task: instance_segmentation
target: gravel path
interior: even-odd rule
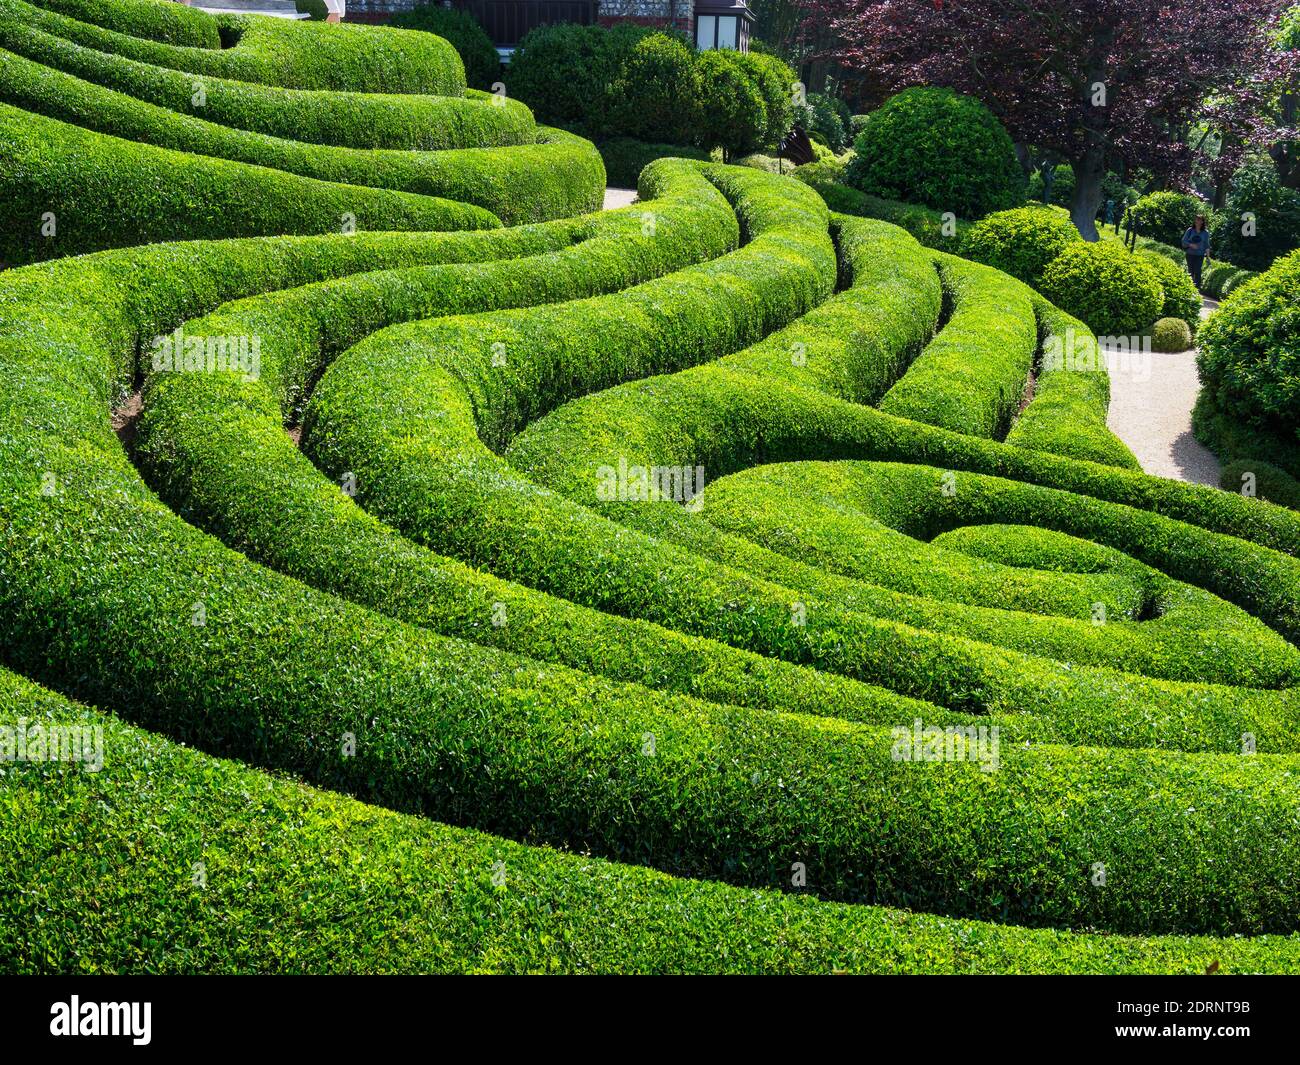
[[[1190,416],[1200,389],[1194,350],[1178,353],[1160,353],[1112,359],[1110,369],[1112,396],[1107,425],[1131,448],[1146,473],[1198,484],[1218,485],[1220,465],[1216,457],[1193,437]],[[1218,305],[1205,299],[1201,313],[1203,320]]]
[[[636,201],[638,195],[636,190],[614,187],[608,187],[605,192],[604,209],[609,210],[624,207]]]

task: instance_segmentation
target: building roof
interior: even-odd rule
[[[695,13],[697,17],[702,14],[713,15],[737,15],[752,21],[755,17],[745,0],[696,0],[695,7]]]

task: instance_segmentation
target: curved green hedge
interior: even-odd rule
[[[531,113],[521,104],[508,98],[494,105],[484,96],[430,96],[292,89],[207,75],[196,75],[95,50],[43,31],[23,20],[8,0],[0,0],[0,47],[41,65],[37,73],[56,84],[41,87],[42,96],[57,98],[76,92],[66,103],[84,114],[107,94],[90,97],[88,89],[53,73],[59,71],[195,119],[298,141],[343,147],[433,150],[470,147],[495,147],[532,142],[536,130]],[[5,56],[3,69],[7,77],[17,77],[15,57]]]
[[[1022,929],[740,889],[533,847],[389,812],[204,755],[74,704],[0,670],[0,721],[30,720],[101,728],[110,757],[99,774],[50,770],[31,764],[10,767],[8,816],[0,820],[0,876],[29,887],[0,903],[0,958],[11,972],[391,972],[524,973],[673,972],[1200,973],[1211,956],[1224,972],[1293,972],[1298,963],[1296,938],[1122,937]],[[201,861],[204,889],[177,895],[177,870],[193,873]],[[80,893],[93,899],[98,920],[90,921],[73,899]]]
[[[328,471],[354,470],[365,506],[430,546],[591,606],[641,617],[769,654],[805,661],[963,709],[1050,707],[1061,695],[1044,700],[1051,668],[1028,685],[1007,683],[1007,669],[952,642],[947,653],[928,643],[927,655],[942,653],[952,672],[950,687],[926,668],[905,679],[898,674],[898,650],[921,637],[894,632],[871,614],[969,634],[977,624],[995,641],[1016,647],[1016,623],[926,604],[826,577],[805,567],[725,541],[708,555],[708,544],[693,539],[684,544],[692,555],[753,570],[753,575],[828,597],[818,620],[804,634],[789,628],[789,599],[728,570],[720,584],[693,558],[637,541],[567,504],[560,506],[506,470],[476,442],[479,435],[492,442],[507,430],[493,424],[496,410],[509,411],[523,400],[485,390],[505,388],[534,396],[535,356],[523,358],[528,377],[511,370],[490,386],[488,370],[473,374],[475,423],[465,423],[470,407],[458,402],[455,420],[432,413],[448,401],[443,372],[415,354],[436,349],[451,361],[485,358],[492,342],[473,336],[479,329],[505,349],[563,351],[566,317],[588,322],[595,308],[581,304],[533,325],[514,313],[378,335],[335,362],[309,405],[305,444]],[[617,465],[620,454],[591,454],[610,439],[627,449],[630,430],[583,422],[545,451],[558,470],[525,461],[527,474],[593,507],[593,471],[601,463]],[[706,418],[736,419],[735,410],[720,406],[708,413],[660,384],[651,394],[630,386],[633,408],[644,416],[661,402],[708,435]],[[798,395],[761,403],[751,391],[752,419],[787,409],[801,440],[808,433],[823,449],[837,447],[826,419],[816,420]],[[626,506],[616,516],[624,525],[651,521],[656,537],[690,533],[661,526],[657,508]],[[718,475],[729,472],[728,455],[657,454],[670,465],[704,464]],[[1100,633],[1085,625],[1056,634],[1073,656],[1089,654],[1084,645]],[[648,334],[638,329],[619,340],[639,358],[660,357]],[[1081,690],[1070,699],[1077,725],[1096,719],[1100,707]],[[386,408],[385,396],[402,396],[403,416],[357,420],[354,411]],[[1152,698],[1172,709],[1178,698],[1146,684],[1132,688],[1133,705]],[[988,584],[989,605],[1008,603],[1008,578],[1000,574]],[[742,616],[731,616],[724,605],[743,586],[752,607]],[[1046,624],[1040,621],[1022,631],[1027,647],[1044,645]],[[1111,629],[1090,654],[1113,654],[1120,637]],[[1074,609],[1084,616],[1098,592],[1077,589]],[[664,580],[680,590],[671,602],[661,601],[653,591]],[[789,363],[790,350],[778,347],[763,364]],[[1242,660],[1225,632],[1223,660]],[[1135,655],[1145,639],[1136,633],[1124,642]],[[836,643],[818,647],[822,622]],[[512,460],[534,432],[530,429],[512,449]],[[952,581],[942,576],[930,584],[931,594]],[[561,416],[557,413],[537,424],[538,433]],[[895,569],[897,558],[881,560],[881,571]],[[1239,705],[1224,699],[1221,712],[1237,712]],[[580,401],[562,408],[573,413],[589,405]],[[770,460],[791,455],[763,448]],[[607,575],[597,582],[584,575],[594,570]],[[489,524],[473,518],[486,512],[495,515]],[[680,439],[666,428],[663,441]],[[605,347],[605,359],[622,352]],[[1021,595],[1042,594],[1027,585]],[[845,614],[844,605],[865,615]]]
[[[1037,326],[1027,291],[1004,274],[940,253],[935,253],[953,305],[950,318],[935,339],[883,398],[879,409],[891,414],[977,436],[999,438],[1005,435],[1022,397],[1038,344]]]
[[[79,17],[92,9],[62,0],[43,0],[39,6],[20,0],[4,0],[4,9],[41,30],[94,49],[170,69],[297,89],[332,89],[353,92],[414,93],[463,96],[466,86],[463,67],[452,45],[432,35],[377,27],[226,15],[219,22],[235,40],[232,46],[220,48],[180,46],[133,35],[138,27],[134,20],[121,18],[118,10],[135,11],[140,8],[119,9],[116,4],[102,3],[96,8],[107,15],[100,26]],[[73,18],[59,13],[56,7],[77,13]]]
[[[218,20],[212,15],[197,8],[151,0],[36,0],[35,6],[57,12],[75,19],[133,36],[180,46],[215,49],[222,48]]]
[[[579,213],[597,206],[605,178],[599,155],[586,141],[541,133],[538,143],[498,148],[477,148],[435,152],[373,151],[309,144],[229,128],[172,112],[0,52],[0,99],[24,109],[142,144],[263,167],[331,183],[372,187],[456,200],[482,207],[510,225]],[[85,150],[102,156],[125,150],[110,144]]]
[[[0,30],[48,51],[8,62],[0,81],[32,108],[65,108],[74,125],[0,104],[5,186],[24,197],[10,244],[33,253],[20,219],[58,194],[57,234],[69,242],[250,232],[271,234],[98,251],[0,273],[0,644],[0,714],[0,726],[17,716],[104,723],[111,738],[104,775],[28,762],[0,767],[11,786],[0,816],[0,873],[37,886],[0,901],[0,966],[16,969],[384,969],[1144,969],[1191,966],[1208,949],[1234,967],[1293,969],[1296,924],[1300,667],[1300,513],[1259,499],[1145,476],[1105,425],[1109,381],[1089,328],[1010,276],[930,250],[896,226],[831,214],[812,188],[758,170],[662,160],[645,169],[635,207],[563,218],[604,182],[590,145],[543,127],[533,143],[437,153],[342,151],[201,119],[143,97],[176,80],[130,63],[203,64],[202,18],[147,16],[105,0],[51,0],[71,17],[3,0]],[[237,148],[305,161],[366,157],[382,184],[443,165],[454,201],[329,182],[213,156]],[[224,16],[216,22],[238,66],[275,38],[287,51],[259,82],[291,84],[320,57],[313,35]],[[335,31],[329,49],[362,42],[338,84],[361,94],[402,51],[376,30]],[[999,744],[968,757],[904,758],[899,744],[928,727]],[[282,235],[325,225],[347,197],[366,201],[366,224],[483,228]],[[965,226],[922,209],[885,205],[928,242],[961,241]],[[204,861],[211,896],[176,896],[174,879]],[[535,224],[507,227],[469,203],[495,197]],[[322,927],[321,897],[351,921],[347,939]],[[100,62],[55,38],[103,48],[132,63]],[[410,116],[456,113],[412,93]],[[84,124],[172,144],[164,149],[79,128]],[[70,825],[100,832],[88,846],[68,847]],[[321,789],[274,782],[278,770]]]
[[[96,410],[103,392],[92,368],[111,364],[102,345],[173,321],[189,289],[161,288],[163,279],[204,279],[207,301],[283,282],[295,266],[273,242],[237,249],[181,246],[77,260],[7,279],[38,299],[54,285],[118,262],[132,290],[155,297],[131,314],[132,301],[107,300],[103,283],[76,316],[47,319],[41,331],[9,332],[0,348],[6,375],[22,385],[4,396],[6,418],[25,427],[25,446],[7,453],[3,476],[11,488],[41,484],[43,467],[68,488],[62,493],[6,492],[9,535],[19,540],[73,524],[91,536],[48,541],[40,556],[5,554],[5,601],[10,658],[38,674],[68,677],[67,664],[76,657],[85,694],[106,694],[138,716],[199,744],[219,743],[228,750],[397,804],[469,818],[502,832],[533,831],[675,868],[765,883],[793,846],[819,872],[819,893],[970,908],[969,875],[960,834],[942,856],[929,851],[924,881],[907,838],[937,839],[936,797],[966,794],[1005,824],[1020,790],[1104,792],[1128,835],[1111,837],[1116,861],[1140,862],[1161,824],[1148,804],[1148,779],[1179,764],[1168,755],[1109,756],[1105,761],[1029,751],[977,792],[952,787],[957,780],[985,780],[974,766],[949,766],[940,774],[912,774],[890,758],[890,733],[654,697],[640,689],[606,686],[553,666],[544,668],[458,642],[439,641],[315,593],[249,563],[188,528],[143,490]],[[1061,875],[1095,844],[1097,826],[1075,818],[1079,833],[1043,871],[1043,855],[1021,843],[990,857],[995,868],[1022,868],[1048,891],[1032,912],[1122,927],[1160,922],[1223,927],[1230,896],[1230,926],[1263,928],[1278,920],[1258,886],[1269,878],[1254,863],[1249,900],[1189,872],[1199,859],[1185,849],[1186,865],[1136,866],[1129,887],[1101,896]],[[1194,776],[1169,785],[1182,801],[1191,788],[1203,819],[1178,826],[1207,846],[1232,847],[1212,826],[1272,817],[1245,779],[1201,797]],[[867,829],[862,802],[866,780],[879,800],[871,815],[915,827],[891,843]],[[708,778],[707,792],[691,786],[706,752],[726,749],[742,768]],[[640,811],[636,826],[624,822],[622,801],[600,802],[617,779]],[[772,805],[795,781],[819,800],[811,806]],[[332,736],[347,730],[358,735],[357,759],[340,761]],[[626,771],[590,779],[582,768],[591,759]],[[890,867],[905,893],[859,871]],[[72,564],[82,573],[74,598],[65,598],[63,575]],[[641,766],[645,734],[657,736],[657,762]],[[53,365],[43,354],[56,337],[70,358]],[[943,823],[966,824],[961,808],[946,807]],[[262,693],[257,713],[239,709],[253,690]],[[1150,918],[1143,897],[1160,897],[1162,916]],[[201,632],[193,624],[194,602],[207,604]],[[740,846],[716,849],[723,832]],[[1142,782],[1128,792],[1113,777]],[[752,829],[736,835],[743,811]]]
[[[1110,377],[1094,336],[1085,324],[1059,310],[1036,292],[1032,297],[1038,322],[1041,348],[1032,397],[1006,438],[1007,442],[1023,447],[1141,472],[1139,462],[1129,449],[1106,425],[1110,394]]]
[[[490,228],[502,223],[483,208],[435,197],[321,181],[243,163],[203,157],[111,137],[0,104],[0,180],[12,221],[0,237],[0,261],[15,264],[113,247],[176,238],[210,238],[282,233],[297,234],[340,232],[348,228],[377,230]]]
[[[506,245],[504,232],[493,235],[493,247],[530,258],[361,276],[237,302],[201,320],[186,323],[186,337],[258,334],[263,342],[259,381],[250,383],[216,374],[171,373],[155,376],[146,394],[136,452],[150,482],[175,509],[251,557],[306,582],[448,635],[458,635],[613,677],[727,702],[859,719],[906,711],[908,701],[841,678],[826,676],[655,626],[588,610],[492,577],[412,546],[350,503],[294,449],[280,427],[280,411],[293,411],[304,384],[352,336],[407,318],[536,301],[539,290],[550,300],[636,279],[640,249],[653,254],[651,270],[724,251],[736,238],[733,217],[710,203],[706,180],[675,164],[653,169],[639,208],[592,219],[598,229],[570,248],[553,242],[570,236],[569,227],[538,227],[523,245]],[[646,210],[658,219],[654,238],[640,231]],[[494,603],[500,604],[510,624],[490,625]],[[232,499],[258,498],[256,508],[231,507]],[[289,534],[277,515],[298,514]],[[566,270],[567,259],[584,268]]]

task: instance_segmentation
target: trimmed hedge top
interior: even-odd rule
[[[1145,968],[1187,965],[1207,948],[1237,967],[1294,968],[1294,939],[1297,929],[1300,514],[1258,499],[1147,477],[1105,426],[1108,381],[1089,327],[1010,275],[924,247],[897,226],[833,214],[809,186],[754,169],[660,159],[643,170],[636,206],[594,214],[605,175],[591,144],[543,127],[520,143],[429,152],[306,142],[265,127],[310,104],[294,81],[320,57],[309,36],[281,36],[285,55],[257,49],[258,20],[220,19],[244,37],[233,49],[203,47],[200,18],[148,16],[98,0],[51,0],[71,15],[0,0],[0,29],[15,43],[0,79],[5,201],[17,205],[6,255],[83,251],[117,241],[191,238],[65,257],[0,273],[0,634],[8,673],[0,670],[0,724],[71,721],[107,729],[106,776],[27,760],[1,766],[15,798],[0,821],[0,873],[37,886],[0,901],[0,959],[13,970],[179,968],[597,970],[709,967],[788,968]],[[220,116],[192,113],[167,74],[250,45],[282,92],[242,91],[225,71]],[[332,28],[331,50],[359,49],[330,76],[355,93],[430,35]],[[361,128],[369,104],[385,136],[402,137],[401,100],[344,99],[314,130]],[[447,120],[499,105],[501,133],[523,113],[470,94],[443,108],[412,93],[412,115]],[[896,216],[936,242],[966,233],[923,207]],[[174,869],[206,863],[211,896],[177,896]],[[120,439],[107,415],[141,381],[141,416]],[[1169,298],[1153,268],[1125,252],[1155,310]],[[925,755],[931,732],[973,743],[973,757]],[[103,830],[92,846],[67,846],[71,824]],[[1073,242],[1042,270],[1046,289]]]
[[[872,195],[917,203],[962,218],[979,218],[986,214],[1018,206],[1025,201],[1026,180],[1007,132],[983,103],[942,88],[912,88],[899,93],[869,115],[855,142],[855,157],[846,176],[851,185]]]

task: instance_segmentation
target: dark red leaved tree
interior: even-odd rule
[[[1111,166],[1146,167],[1165,175],[1189,175],[1193,152],[1185,136],[1194,118],[1211,120],[1231,150],[1213,162],[1216,169],[1234,166],[1243,150],[1276,134],[1264,117],[1292,59],[1273,46],[1268,35],[1280,13],[1296,0],[805,0],[811,25],[831,30],[836,40],[833,56],[847,66],[876,71],[896,90],[920,84],[945,85],[976,96],[993,109],[1018,143],[1036,146],[1071,163],[1077,180],[1070,214],[1083,236],[1097,240],[1095,222],[1104,175]]]

